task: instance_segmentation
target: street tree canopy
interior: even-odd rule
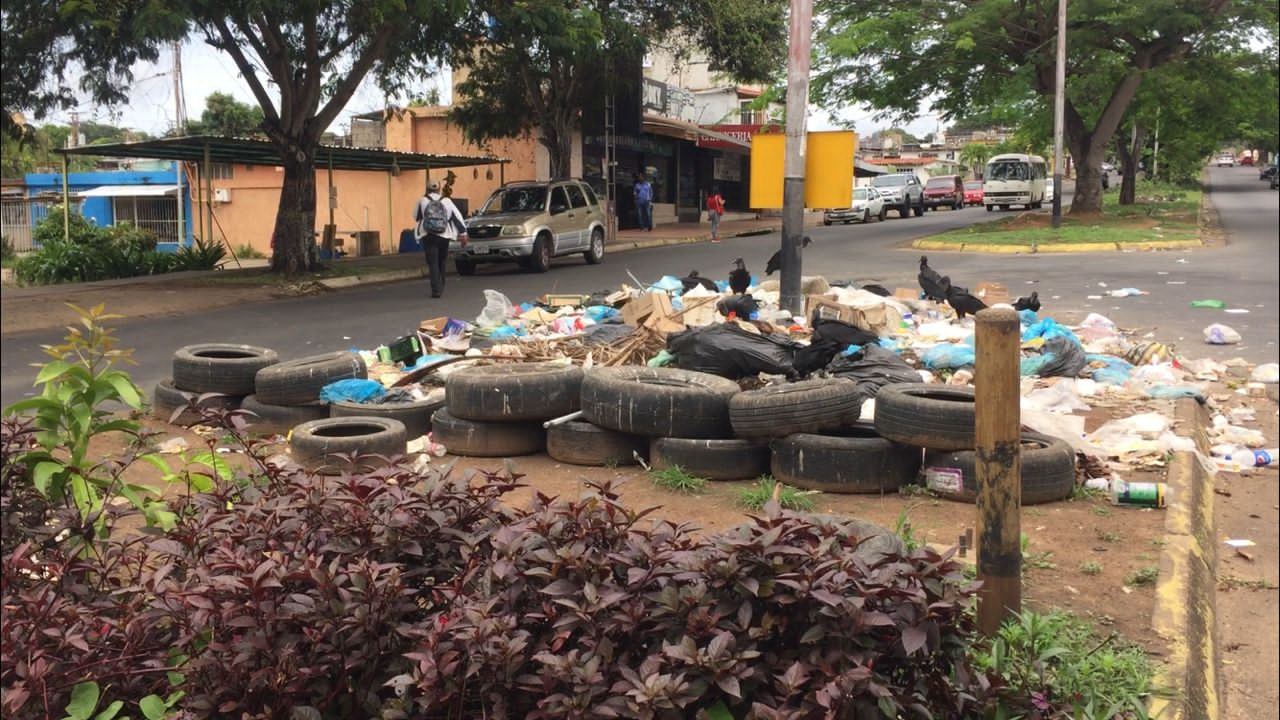
[[[602,94],[615,91],[639,92],[615,76],[619,68],[638,61],[647,50],[660,44],[680,54],[695,47],[708,57],[711,68],[739,81],[766,81],[776,76],[784,66],[786,28],[784,0],[692,0],[676,3],[653,0],[529,0],[517,4],[501,0],[480,0],[478,5],[487,22],[475,45],[455,57],[454,64],[466,69],[466,78],[460,84],[451,117],[475,143],[533,132],[550,156],[553,177],[569,175],[570,142],[584,109]]]
[[[204,109],[199,119],[187,122],[186,135],[215,135],[225,137],[245,137],[260,134],[264,118],[262,108],[238,101],[234,96],[226,93],[215,92],[206,97]]]
[[[815,38],[816,58],[812,97],[830,110],[864,102],[894,117],[910,117],[926,99],[947,118],[970,116],[1019,97],[1034,96],[1039,104],[1051,107],[1055,83],[1056,3],[1015,3],[1004,0],[976,0],[964,3],[884,3],[877,0],[819,0],[814,13],[827,20]],[[1097,213],[1101,207],[1099,172],[1104,153],[1145,77],[1156,68],[1230,50],[1244,51],[1247,39],[1260,38],[1275,52],[1276,7],[1273,1],[1157,0],[1136,3],[1126,0],[1068,4],[1068,59],[1064,141],[1077,163],[1078,178],[1071,213]]]

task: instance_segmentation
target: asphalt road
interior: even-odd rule
[[[998,255],[930,251],[930,264],[960,285],[973,286],[985,280],[1005,283],[1016,296],[1038,290],[1045,314],[1065,323],[1077,322],[1091,311],[1106,315],[1122,327],[1151,333],[1189,357],[1242,357],[1254,363],[1277,360],[1277,229],[1280,225],[1277,194],[1259,180],[1253,167],[1209,169],[1211,200],[1219,210],[1228,246],[1188,251],[1072,254]],[[580,258],[560,260],[547,275],[528,274],[513,268],[483,268],[472,278],[449,276],[444,298],[430,300],[425,280],[359,287],[333,294],[246,305],[183,316],[143,319],[118,325],[121,347],[133,348],[139,364],[129,370],[145,390],[169,375],[172,352],[180,346],[200,342],[235,342],[273,347],[284,359],[344,348],[372,348],[412,330],[421,319],[446,315],[473,320],[484,306],[483,289],[499,289],[516,303],[545,294],[611,290],[629,279],[628,272],[648,282],[665,274],[682,275],[695,268],[707,277],[724,278],[738,256],[758,275],[780,242],[775,235],[735,239],[716,245],[707,243],[664,247],[611,255],[599,266],[585,266]],[[805,274],[915,288],[919,253],[908,246],[914,238],[987,220],[990,216],[979,207],[957,211],[936,211],[919,218],[897,219],[893,214],[883,223],[812,229],[813,244],[804,253]],[[43,361],[40,345],[59,342],[64,331],[50,330],[0,337],[0,402],[6,405],[31,393],[31,363]],[[1231,325],[1245,337],[1240,345],[1224,347],[1204,345],[1201,329],[1215,321]],[[1189,309],[1191,300],[1217,298],[1248,314]],[[1109,298],[1107,291],[1132,286],[1150,294],[1126,298]]]

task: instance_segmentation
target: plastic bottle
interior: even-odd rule
[[[1215,464],[1219,470],[1230,472],[1237,472],[1246,471],[1252,468],[1265,466],[1273,464],[1280,455],[1280,449],[1275,448],[1255,450],[1242,446],[1219,448],[1215,455]]]
[[[1165,491],[1166,487],[1164,483],[1135,483],[1113,478],[1110,487],[1110,494],[1112,505],[1128,505],[1142,507],[1164,508],[1166,503]]]

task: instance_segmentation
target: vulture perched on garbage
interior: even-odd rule
[[[1013,304],[1013,308],[1018,311],[1029,310],[1036,312],[1040,311],[1041,305],[1038,296],[1038,292],[1033,291],[1029,297],[1019,297]]]
[[[924,292],[925,298],[939,302],[947,300],[947,285],[943,284],[943,277],[928,265],[927,256],[920,256],[920,270],[918,276],[918,282]]]
[[[744,294],[750,286],[751,280],[751,274],[746,268],[743,258],[737,258],[734,262],[735,268],[729,274],[728,281],[730,288],[734,294]]]
[[[771,275],[775,272],[781,269],[781,249],[773,254],[769,259],[766,266],[766,275]],[[802,237],[801,242],[801,247],[808,247],[811,242],[811,238],[807,235]]]
[[[701,277],[698,270],[694,269],[689,272],[688,276],[681,279],[684,292],[688,292],[696,287],[700,287],[715,292],[719,292],[719,289],[714,281],[707,278]]]
[[[951,285],[949,277],[943,276],[942,280],[945,288],[947,302],[956,312],[958,317],[962,319],[967,315],[975,314],[979,311],[988,307],[981,299],[971,294],[966,288]]]

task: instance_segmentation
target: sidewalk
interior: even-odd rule
[[[677,223],[658,225],[651,231],[635,229],[621,230],[607,248],[615,252],[661,246],[710,241],[711,236],[710,225],[706,222],[691,223]],[[781,233],[782,221],[781,216],[722,221],[720,225],[721,239],[776,233]],[[822,212],[805,212],[804,227],[813,227],[821,224]]]

